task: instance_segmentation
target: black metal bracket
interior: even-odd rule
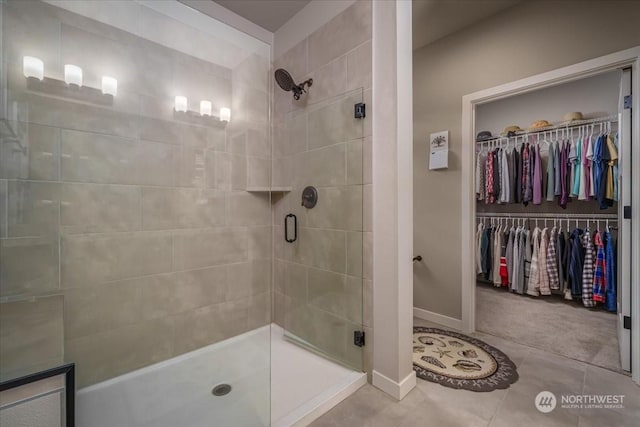
[[[297,229],[298,231],[297,223],[297,219],[296,215],[290,213],[285,216],[284,222],[285,236],[285,241],[289,243],[294,243],[297,239]],[[288,219],[293,217],[294,223],[294,235],[292,239],[289,238],[289,228],[288,223],[289,223]]]
[[[366,117],[366,107],[365,103],[359,102],[361,103],[356,103],[354,106],[354,118],[358,119],[362,119]]]
[[[631,219],[632,215],[632,210],[631,206],[624,206],[623,209],[623,219]]]
[[[631,317],[629,316],[623,316],[623,325],[624,329],[632,330],[631,329]]]
[[[355,332],[354,330],[354,345],[359,347],[363,347],[365,344],[365,332],[356,330]]]
[[[291,89],[293,91],[295,100],[299,100],[302,93],[306,93],[305,86],[305,85],[308,87],[312,86],[313,82],[313,79],[309,79],[295,86]]]

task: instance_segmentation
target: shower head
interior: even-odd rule
[[[275,79],[279,86],[285,91],[292,91],[295,100],[299,100],[302,93],[305,93],[305,85],[308,87],[312,86],[313,80],[309,79],[297,85],[290,74],[284,69],[280,68],[275,71]]]

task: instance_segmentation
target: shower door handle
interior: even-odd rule
[[[297,223],[297,219],[296,215],[290,213],[285,216],[284,224],[285,232],[285,241],[289,243],[294,243],[297,239],[298,230]],[[292,239],[289,238],[289,228],[288,226],[289,222],[289,218],[293,218],[294,224],[293,222],[294,230],[294,235]]]

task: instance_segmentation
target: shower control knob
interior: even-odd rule
[[[302,206],[308,209],[312,209],[317,203],[318,197],[318,193],[315,187],[311,186],[307,186],[302,193]]]

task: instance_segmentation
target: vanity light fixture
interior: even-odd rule
[[[69,64],[64,65],[64,70],[65,82],[69,85],[76,85],[80,88],[82,86],[83,74],[82,69],[75,65]]]
[[[35,78],[39,80],[43,80],[44,76],[44,64],[42,60],[38,58],[30,56],[23,56],[23,70],[24,76],[28,78],[30,77]]]
[[[231,113],[230,109],[225,107],[221,108],[220,109],[220,120],[223,121],[229,122],[230,121]]]
[[[212,110],[212,104],[210,101],[206,100],[202,100],[200,103],[200,114],[203,116],[211,116]]]
[[[117,93],[117,79],[107,76],[103,76],[102,79],[102,94],[107,95],[111,95],[115,97]]]
[[[174,108],[176,112],[182,112],[186,113],[187,111],[188,99],[184,96],[175,96],[174,104]]]

